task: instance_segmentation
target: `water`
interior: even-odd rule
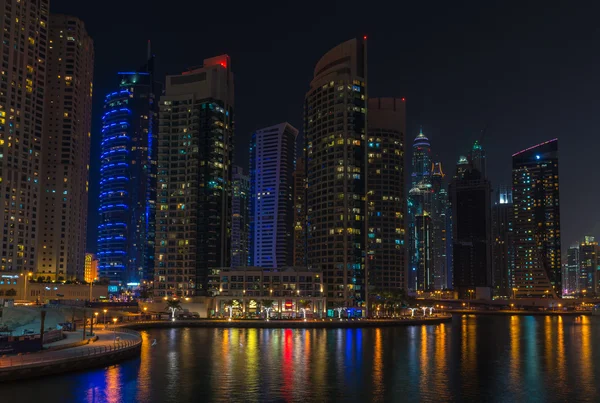
[[[145,340],[141,358],[107,368],[0,386],[0,396],[7,401],[34,402],[178,402],[317,402],[333,401],[364,402],[368,401],[479,402],[595,402],[600,401],[600,317],[454,316],[452,324],[374,329],[304,330],[262,329],[158,329],[142,332]],[[149,347],[154,337],[159,343],[154,347]]]

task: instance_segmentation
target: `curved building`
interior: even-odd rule
[[[305,114],[304,123],[308,188],[307,192],[308,262],[309,268],[322,270],[326,286],[326,292],[329,308],[339,304],[349,307],[348,314],[353,315],[366,308],[365,269],[365,198],[367,185],[366,181],[367,67],[367,53],[366,38],[349,40],[335,47],[325,54],[316,65],[310,87],[305,97]]]
[[[100,220],[97,242],[98,272],[100,278],[107,279],[115,285],[126,283],[137,283],[144,280],[151,280],[154,266],[155,212],[156,188],[156,140],[157,106],[155,94],[160,92],[158,85],[153,81],[152,68],[152,57],[140,72],[119,72],[119,90],[108,94],[105,99],[104,114],[102,118],[102,133],[100,163],[100,204],[99,208]]]

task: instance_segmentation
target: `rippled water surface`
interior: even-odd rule
[[[455,316],[452,323],[428,326],[369,329],[310,330],[258,329],[182,329],[150,330],[143,333],[145,341],[141,357],[107,368],[0,386],[0,396],[14,402],[241,402],[377,401],[382,402],[403,401],[444,402],[456,401],[517,402],[600,402],[600,317]],[[151,339],[157,339],[158,345],[151,347]]]

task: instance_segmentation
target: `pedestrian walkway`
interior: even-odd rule
[[[97,341],[86,345],[55,351],[47,351],[16,356],[4,357],[0,358],[0,368],[7,368],[45,363],[61,362],[73,358],[84,357],[88,356],[91,358],[96,355],[103,354],[128,348],[135,346],[141,343],[141,338],[137,332],[128,331],[123,329],[117,329],[116,332],[108,330],[94,331],[98,337]],[[79,337],[82,337],[82,332],[73,332],[74,336],[78,333]],[[70,342],[75,342],[73,338]],[[64,340],[57,342],[58,344]]]

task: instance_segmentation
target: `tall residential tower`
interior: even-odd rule
[[[181,296],[204,295],[208,293],[208,273],[213,268],[230,266],[231,206],[231,166],[233,146],[234,104],[233,75],[229,56],[222,55],[204,60],[204,66],[177,75],[167,76],[166,91],[160,100],[158,151],[158,191],[156,211],[156,246],[154,282],[155,296]]]
[[[368,124],[368,159],[367,230],[368,282],[370,290],[385,291],[403,291],[406,287],[406,269],[405,214],[404,172],[405,111],[405,100],[398,98],[374,98],[368,100],[369,119]]]
[[[367,124],[367,46],[365,37],[350,40],[339,45],[327,52],[316,65],[310,87],[305,97],[304,118],[304,133],[306,145],[308,191],[307,189],[308,267],[322,271],[326,286],[325,294],[329,305],[343,304],[351,308],[366,309],[366,279],[365,266],[366,232],[365,224],[367,153],[366,135]]]
[[[88,187],[90,154],[92,98],[94,62],[94,51],[92,39],[87,33],[83,22],[76,17],[51,14],[50,24],[45,104],[45,121],[43,138],[42,193],[40,201],[36,271],[35,276],[58,281],[69,280],[85,280],[86,235],[88,214]]]
[[[240,166],[232,166],[232,217],[231,240],[231,267],[244,267],[250,265],[249,243],[250,213],[250,206],[249,202],[251,197],[250,190],[250,178]]]
[[[549,141],[530,147],[513,155],[512,162],[514,217],[514,234],[515,256],[514,283],[516,289],[516,297],[560,297],[562,292],[561,277],[561,244],[560,221],[559,184],[558,140],[554,139]]]

